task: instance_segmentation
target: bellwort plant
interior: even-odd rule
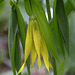
[[[22,75],[22,70],[23,70],[26,63],[27,67],[28,75],[30,75],[30,67],[31,69],[34,65],[36,59],[37,59],[39,71],[40,71],[42,62],[41,57],[42,57],[47,70],[50,74],[50,68],[54,70],[52,71],[54,75],[63,75],[64,73],[64,67],[66,55],[65,50],[69,56],[69,29],[67,17],[70,13],[72,10],[71,4],[73,3],[73,0],[72,1],[68,0],[64,3],[64,1],[62,0],[54,0],[51,7],[50,3],[51,5],[51,0],[46,0],[46,4],[45,2],[43,6],[43,0],[9,0],[9,2],[11,6],[11,11],[9,23],[8,34],[8,45],[10,58],[12,67],[13,75]],[[21,64],[21,53],[20,42],[21,40],[24,56],[24,61],[22,65]],[[47,10],[48,17],[48,21],[46,16],[46,14],[45,16],[44,5]],[[26,31],[26,20],[28,20],[29,18],[29,23],[27,29],[27,34]],[[51,18],[51,13],[50,9],[52,6],[53,12],[53,18]],[[59,54],[60,56],[59,52],[61,52],[62,59],[60,59]],[[74,3],[73,6],[74,10],[75,8]],[[28,16],[26,19],[26,15]],[[29,64],[32,63],[32,65]]]
[[[18,73],[19,74],[23,69],[27,59],[31,51],[32,66],[32,68],[34,64],[37,56],[38,56],[37,60],[38,58],[38,63],[39,69],[40,71],[41,65],[41,56],[39,55],[42,55],[45,65],[48,71],[49,71],[49,67],[53,68],[51,64],[49,63],[49,59],[48,52],[45,42],[40,32],[39,27],[37,20],[33,17],[32,16],[29,20],[29,24],[28,25],[26,38],[25,47],[25,57],[24,62]],[[38,40],[37,41],[37,39],[38,39]]]

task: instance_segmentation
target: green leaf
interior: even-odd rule
[[[65,71],[68,72],[70,71],[71,73],[72,69],[73,69],[75,73],[75,69],[72,68],[75,68],[75,12],[71,12],[71,13],[68,18],[69,22],[69,50],[70,56],[66,55],[66,61],[65,59],[66,62],[65,67]],[[72,73],[71,75],[73,75]]]
[[[69,1],[66,1],[66,3],[65,3],[65,11],[66,11],[67,17],[70,14],[73,8],[72,7],[70,4]],[[53,34],[56,33],[57,31],[55,31],[56,29],[55,29],[56,27],[54,25],[56,25],[55,22],[53,21],[54,20],[54,18],[50,21],[49,26],[51,28],[51,30],[53,32]],[[61,47],[60,49],[63,50],[63,49],[61,49],[62,47],[60,45],[62,44],[59,44],[60,47]],[[57,36],[57,39],[59,36]],[[54,4],[55,7],[55,4]],[[55,16],[57,16],[55,15]],[[61,36],[60,37],[61,38]],[[56,0],[55,0],[56,1]],[[55,10],[56,11],[56,10]],[[56,12],[55,12],[56,13]]]
[[[54,25],[54,34],[56,38],[57,43],[59,47],[62,52],[64,59],[65,57],[64,46],[62,37],[61,36],[59,32],[59,26],[58,25],[56,12],[57,0],[54,0],[53,9],[53,14],[54,18],[53,16],[54,23],[53,27]]]
[[[23,52],[25,52],[25,45],[26,33],[26,26],[24,20],[24,19],[19,8],[20,5],[16,5],[16,10],[17,14],[18,22],[19,31],[20,35],[23,48]],[[26,62],[29,75],[30,75],[30,62],[29,59],[30,61],[30,56],[29,56]]]
[[[18,72],[21,66],[21,54],[20,45],[18,33],[16,34],[16,38],[15,42],[16,40],[15,45],[15,67],[17,71]],[[21,75],[21,74],[22,73],[18,74]]]
[[[65,6],[66,15],[68,16],[71,12],[73,8],[72,7],[69,2],[70,1],[66,1]],[[49,24],[49,25],[51,29],[53,33],[54,31],[54,23],[53,19],[52,19]]]
[[[54,75],[57,75],[57,71],[56,62],[55,58],[52,56],[52,61],[53,71]]]
[[[72,7],[68,0],[67,1],[65,4],[65,9],[67,17],[71,12],[73,8]]]
[[[11,14],[10,22],[9,26],[8,35],[8,41],[9,53],[12,65],[12,67],[14,75],[16,75],[15,68],[14,60],[15,50],[14,52],[15,48],[15,37],[18,29],[17,20],[16,11],[12,9]]]
[[[72,6],[75,11],[75,0],[68,0]]]
[[[56,4],[57,8],[56,6],[56,12],[58,24],[63,38],[66,49],[69,55],[69,30],[67,17],[65,12],[63,0],[59,1],[61,0],[57,0],[57,6]]]
[[[18,26],[20,35],[23,48],[24,51],[25,47],[24,49],[25,46],[25,42],[26,32],[26,26],[22,15],[17,5],[16,4],[16,9],[18,22]]]
[[[30,3],[30,0],[24,0],[25,8],[26,11],[29,16],[33,15],[32,14]]]
[[[64,60],[60,63],[59,64],[57,68],[57,71],[58,75],[64,75],[64,70],[65,64],[65,60]]]
[[[51,30],[50,31],[49,26],[46,18],[45,13],[43,9],[37,0],[31,0],[32,10],[34,15],[37,19],[39,24],[40,32],[41,30],[41,35],[42,35],[44,39],[48,49],[53,56],[58,60],[60,60],[58,58],[58,54],[57,53],[55,44]]]
[[[13,42],[12,55],[11,53],[12,57],[11,59],[12,63],[12,67],[14,75],[16,75],[16,71],[15,68],[16,70],[15,65],[15,47],[16,43],[15,45],[16,41],[16,35]]]

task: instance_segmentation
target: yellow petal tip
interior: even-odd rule
[[[33,66],[33,64],[31,67],[32,70]]]
[[[21,67],[19,71],[18,70],[18,75],[24,68],[25,62]]]
[[[49,66],[53,69],[53,67],[49,62]]]

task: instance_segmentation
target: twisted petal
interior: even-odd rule
[[[46,67],[49,72],[49,67],[53,68],[52,67],[52,66],[49,62],[49,60],[47,48],[43,38],[41,40],[41,51],[40,51],[44,61]]]
[[[36,51],[38,55],[38,61],[39,71],[41,67],[41,63],[40,52],[40,48],[41,44],[40,41],[41,43],[41,38],[40,33],[38,27],[38,25],[36,21],[34,21],[33,28],[33,36],[35,47]]]
[[[26,41],[25,46],[25,59],[23,64],[18,72],[18,75],[23,69],[25,64],[28,57],[30,53],[32,41],[32,36],[31,27],[30,23],[29,23],[27,31]]]
[[[32,68],[35,62],[37,55],[34,45],[34,42],[32,45],[31,55],[32,63],[32,67],[30,68]]]

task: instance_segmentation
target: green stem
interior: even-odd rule
[[[46,0],[46,3],[47,11],[49,22],[51,18],[50,8],[49,1],[50,0]]]
[[[32,7],[31,2],[31,0],[29,0],[31,8],[32,14],[33,15]]]
[[[56,62],[54,57],[52,57],[53,68],[54,74],[54,75],[58,75],[57,74]]]
[[[51,16],[50,9],[49,0],[46,0],[46,4],[47,10],[48,18],[49,22],[51,20]],[[49,62],[50,60],[52,64],[52,57],[50,53],[49,54],[49,60],[50,58]]]

